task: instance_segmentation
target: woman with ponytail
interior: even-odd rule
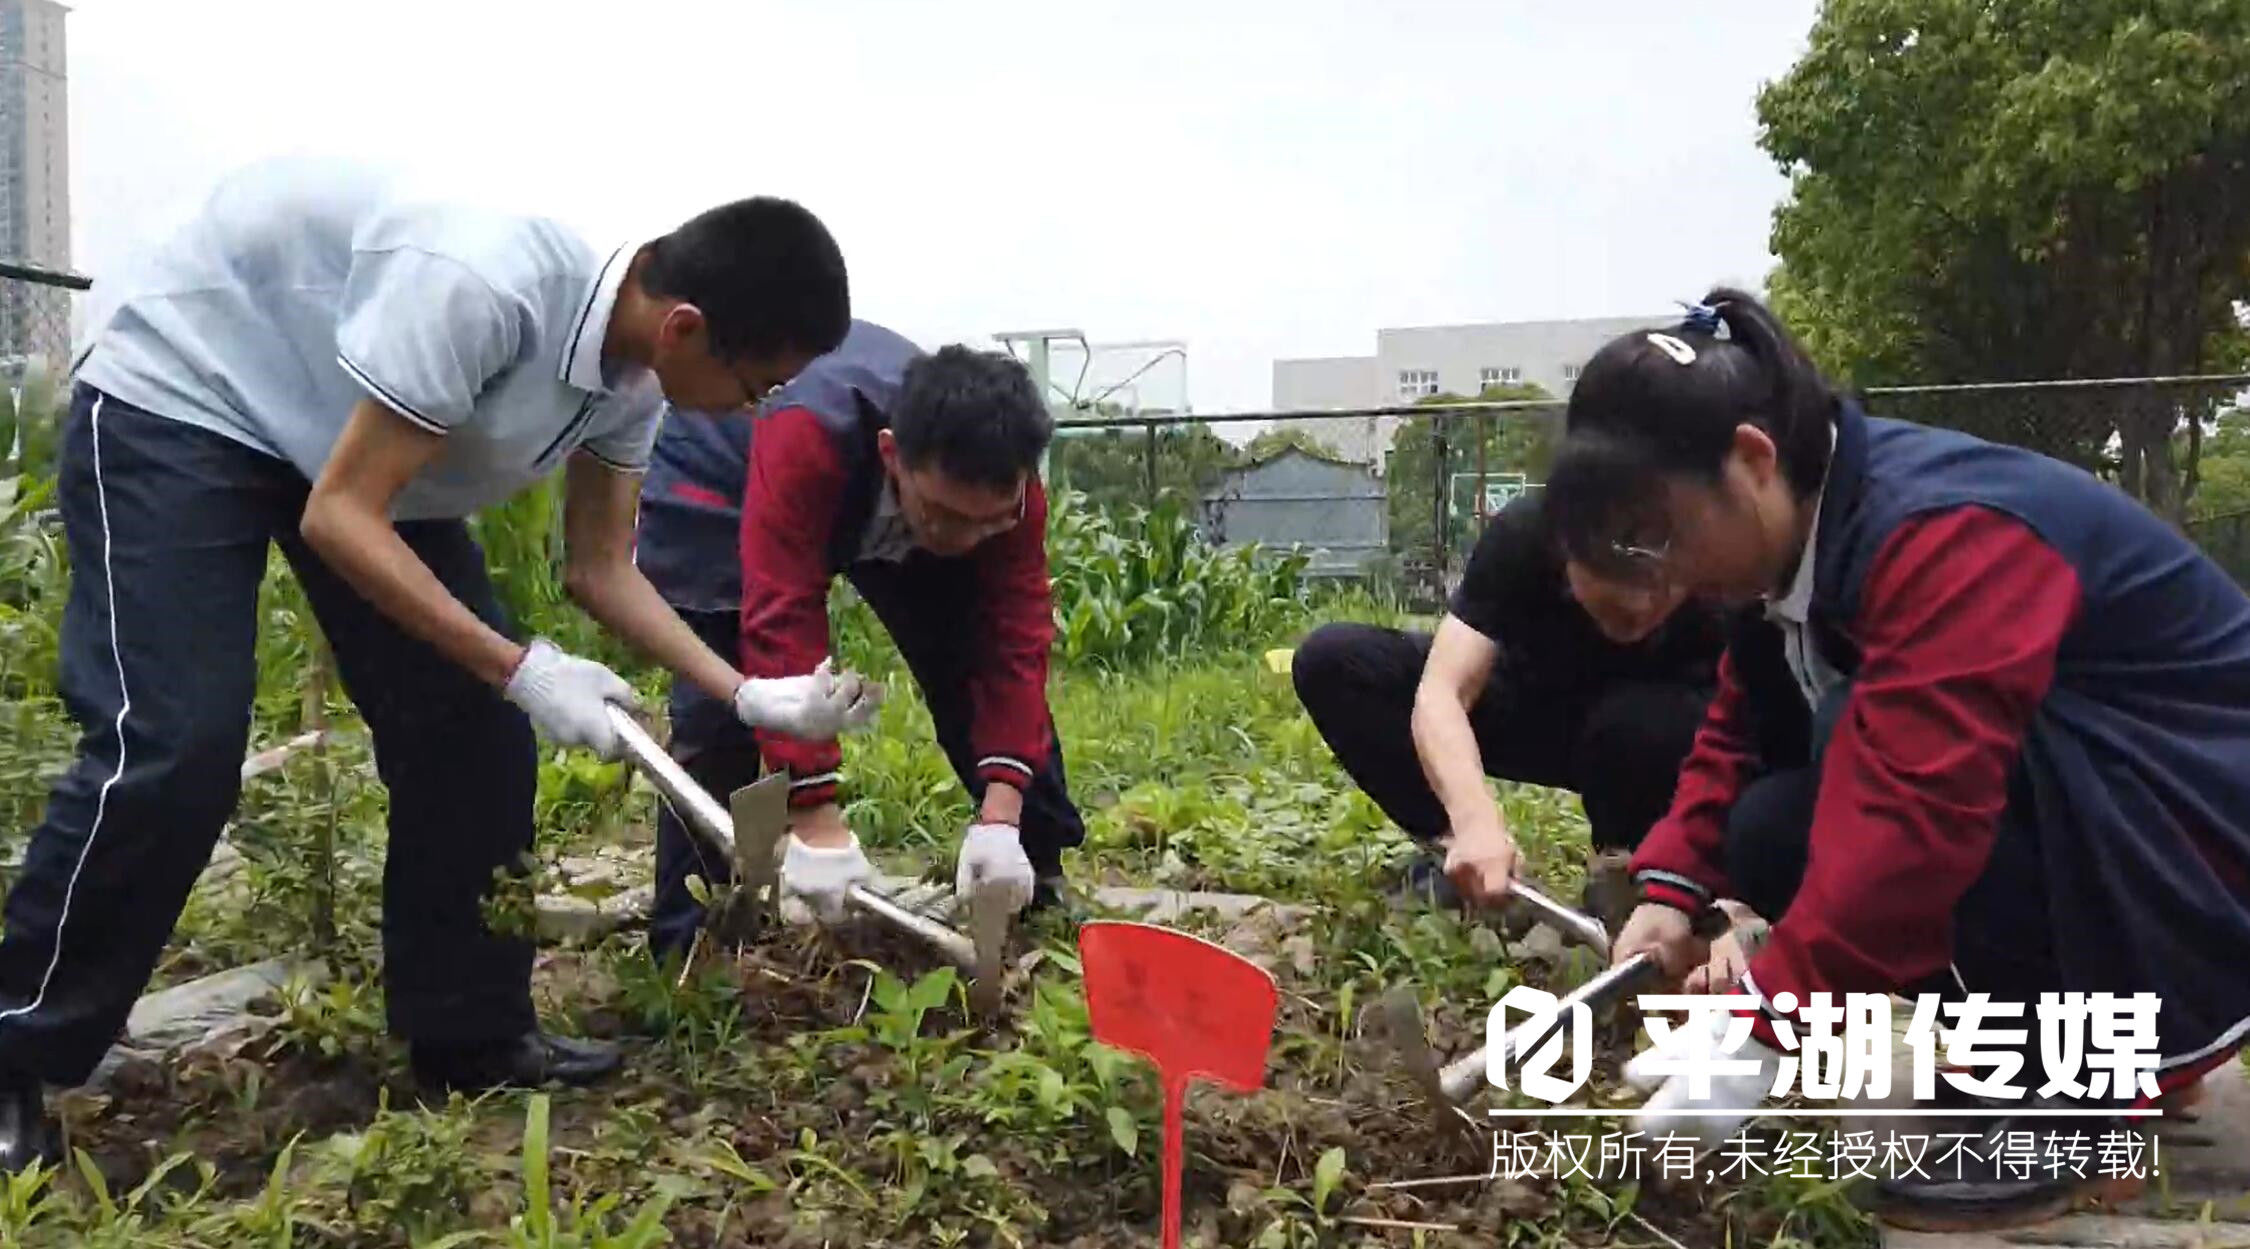
[[[1723,1141],[1771,1088],[1814,994],[1983,995],[2016,1011],[1984,1025],[2041,1038],[2040,994],[2153,995],[2143,1027],[2145,1066],[2120,1088],[2034,1040],[1988,1074],[2016,1091],[2010,1105],[2082,1111],[2085,1117],[1972,1118],[1972,1133],[2094,1134],[2122,1121],[2111,1116],[2193,1088],[2250,1030],[2250,599],[2186,539],[2111,485],[2033,452],[1871,415],[1826,380],[1770,312],[1744,292],[1717,289],[1674,327],[1615,339],[1588,363],[1569,401],[1568,432],[1546,485],[1553,523],[1566,553],[1609,577],[1697,596],[1732,609],[1717,693],[1664,816],[1633,859],[1642,902],[1614,946],[1617,959],[1652,950],[1675,979],[1703,962],[1690,918],[1721,898],[1741,898],[1774,923],[1740,983],[1757,1016],[1740,1044],[1722,1026],[1685,1028],[1626,1071],[1651,1097],[1647,1129]],[[1944,1229],[2046,1218],[2079,1196],[2079,1176],[2037,1169],[2018,1179],[1980,1147],[1988,1172],[1885,1178],[1877,1188],[1895,1223]],[[1750,1060],[1699,1095],[1661,1059],[1721,1053]],[[2136,1024],[2079,1031],[2089,1060]],[[1949,1074],[1936,1091],[1957,1107],[1980,1100]],[[1978,1056],[1942,1055],[1973,1067],[1994,1058],[1991,1036]]]

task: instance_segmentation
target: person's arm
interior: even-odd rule
[[[311,489],[299,529],[308,546],[359,593],[404,629],[496,687],[505,687],[526,653],[459,602],[396,533],[389,511],[397,494],[442,452],[447,434],[471,420],[477,397],[491,378],[515,363],[522,344],[521,323],[509,297],[461,261],[416,247],[356,249],[346,276],[335,361],[366,394],[355,406]]]
[[[1500,656],[1499,646],[1490,638],[1448,613],[1438,629],[1417,688],[1410,723],[1416,755],[1455,836],[1507,836],[1504,820],[1488,789],[1483,761],[1468,715],[1485,690]]]
[[[1023,791],[1046,762],[1052,746],[1046,689],[1054,630],[1051,586],[1046,550],[1048,499],[1036,477],[1026,481],[1023,516],[1011,530],[982,544],[974,558],[984,628],[978,662],[970,679],[972,749],[976,758],[976,774],[985,784],[979,819],[986,823],[1016,825],[1020,820]]]
[[[563,582],[571,597],[601,625],[666,668],[689,681],[715,700],[730,704],[743,678],[733,665],[708,647],[665,600],[634,563],[633,548],[641,475],[613,468],[595,453],[573,453],[566,466],[564,513],[565,559]]]
[[[1487,684],[1498,659],[1498,646],[1488,637],[1451,614],[1441,623],[1417,691],[1409,729],[1425,774],[1447,816],[1445,872],[1458,891],[1471,903],[1496,903],[1509,892],[1517,869],[1517,847],[1486,787],[1482,760],[1467,714]]]
[[[1738,678],[1731,649],[1720,656],[1717,689],[1680,771],[1670,809],[1649,831],[1633,854],[1631,871],[1645,901],[1657,902],[1694,915],[1733,891],[1724,871],[1724,839],[1726,820],[1756,758],[1748,722],[1747,696]]]
[[[1762,950],[1752,957],[1742,985],[1767,1003],[1778,994],[1894,992],[1944,970],[1952,959],[1955,905],[1984,871],[2008,797],[2008,779],[2033,718],[2051,686],[2061,643],[2083,606],[2077,570],[2021,521],[1971,505],[1909,521],[1890,537],[1868,573],[1854,636],[1863,653],[1846,708],[1825,749],[1806,873],[1788,912],[1775,919]]]
[[[831,574],[826,553],[846,475],[838,450],[811,410],[792,406],[759,418],[755,424],[741,515],[739,553],[742,565],[739,662],[750,678],[776,678],[810,673],[829,653],[831,641],[827,602]],[[802,740],[774,730],[758,729],[756,736],[766,765],[789,776],[792,826],[812,845],[848,842],[839,807],[841,750],[835,740]]]
[[[316,555],[389,619],[494,687],[505,687],[524,654],[524,648],[492,629],[455,597],[398,534],[389,513],[395,496],[444,449],[444,436],[421,426],[371,398],[358,402],[310,493],[300,521],[300,535]]]

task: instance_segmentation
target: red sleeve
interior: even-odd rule
[[[1012,529],[980,546],[976,558],[979,595],[986,619],[980,660],[971,681],[972,720],[971,737],[979,778],[1025,789],[1051,751],[1051,718],[1046,699],[1046,682],[1054,629],[1051,591],[1045,541],[1048,505],[1042,485],[1035,476],[1026,483],[1023,516]]]
[[[1724,825],[1753,757],[1745,719],[1744,694],[1729,651],[1723,654],[1718,668],[1718,688],[1680,772],[1671,808],[1648,832],[1632,858],[1632,871],[1644,897],[1694,914],[1731,891],[1723,870]]]
[[[1766,944],[1752,960],[1744,986],[1766,1000],[1789,991],[1800,1009],[1810,993],[1898,992],[1944,970],[1952,960],[1954,909],[1988,860],[2022,738],[2051,684],[2061,641],[2081,610],[2081,585],[2075,569],[2019,520],[1972,505],[1911,520],[1890,537],[1870,568],[1854,633],[1863,655],[1844,710],[1825,749],[1805,876],[1789,911],[1774,922]]]
[[[810,673],[829,654],[831,637],[826,604],[831,577],[826,554],[845,475],[840,454],[816,417],[805,408],[785,408],[756,421],[743,502],[739,550],[742,563],[739,661],[746,677],[776,678]],[[841,754],[835,740],[810,741],[759,728],[755,733],[766,765],[791,776],[790,805],[815,806],[836,800]]]

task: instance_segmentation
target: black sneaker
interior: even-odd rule
[[[34,1165],[49,1168],[61,1165],[62,1151],[59,1129],[45,1108],[43,1082],[35,1077],[11,1076],[0,1079],[0,1172],[11,1174],[23,1171]]]
[[[1461,905],[1461,896],[1450,878],[1445,874],[1443,854],[1422,851],[1406,865],[1401,883],[1393,893],[1399,899],[1445,909],[1458,909]]]
[[[1050,911],[1066,914],[1069,909],[1067,879],[1059,872],[1052,875],[1037,876],[1031,898],[1022,914],[1028,916]]]
[[[2089,1180],[2072,1170],[2047,1166],[2049,1142],[2076,1136],[2090,1159],[2103,1135],[2127,1125],[2119,1118],[2100,1116],[1946,1119],[1940,1114],[1927,1121],[1916,1120],[1913,1131],[1928,1141],[1927,1157],[1917,1170],[1901,1175],[1894,1169],[1871,1184],[1867,1206],[1882,1222],[1905,1229],[1939,1234],[2005,1230],[2049,1220],[2067,1213],[2089,1187]],[[2013,1135],[2019,1145],[2028,1136],[2032,1149],[2003,1150],[2002,1142]],[[2028,1168],[2001,1165],[2010,1156],[2028,1159]]]
[[[1435,850],[1423,851],[1406,865],[1401,884],[1392,892],[1393,899],[1401,904],[1427,906],[1453,911],[1472,921],[1488,925],[1506,941],[1522,941],[1539,923],[1542,914],[1530,906],[1506,899],[1487,907],[1471,907],[1466,905],[1457,887],[1444,870],[1444,852]]]
[[[583,1086],[597,1082],[617,1069],[623,1057],[618,1047],[607,1043],[567,1038],[536,1029],[513,1038],[461,1045],[416,1044],[410,1048],[410,1063],[416,1077],[423,1085],[442,1091],[473,1094],[504,1087],[536,1088],[552,1084]]]

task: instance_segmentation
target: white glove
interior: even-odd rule
[[[1031,901],[1035,882],[1033,869],[1023,849],[1018,828],[1002,824],[977,824],[969,828],[959,848],[957,865],[956,896],[964,901],[972,896],[980,883],[995,881],[1000,883],[999,895],[1006,899],[1009,912],[1019,911]]]
[[[1635,1127],[1654,1140],[1668,1133],[1696,1139],[1698,1155],[1722,1145],[1736,1133],[1772,1091],[1783,1062],[1783,1055],[1749,1035],[1753,1017],[1735,1014],[1722,998],[1699,998],[1700,1007],[1658,1044],[1627,1062],[1622,1073],[1627,1085],[1650,1096],[1635,1120]],[[1707,1090],[1695,1089],[1694,1070],[1710,1071]]]
[[[801,841],[792,833],[787,837],[779,873],[781,914],[786,923],[801,924],[815,918],[826,924],[842,920],[846,910],[845,894],[854,885],[863,885],[872,879],[874,873],[855,836],[849,846],[832,848],[811,846]]]
[[[615,760],[622,751],[606,707],[612,703],[635,709],[640,703],[631,685],[599,662],[568,655],[542,639],[529,646],[503,690],[504,698],[524,711],[541,734],[564,747],[588,747],[605,760]]]
[[[862,727],[873,718],[881,703],[880,690],[853,671],[838,676],[833,673],[831,660],[825,658],[812,674],[774,679],[745,679],[733,697],[734,712],[745,725],[777,731],[795,737],[810,740],[832,739],[847,729]]]

